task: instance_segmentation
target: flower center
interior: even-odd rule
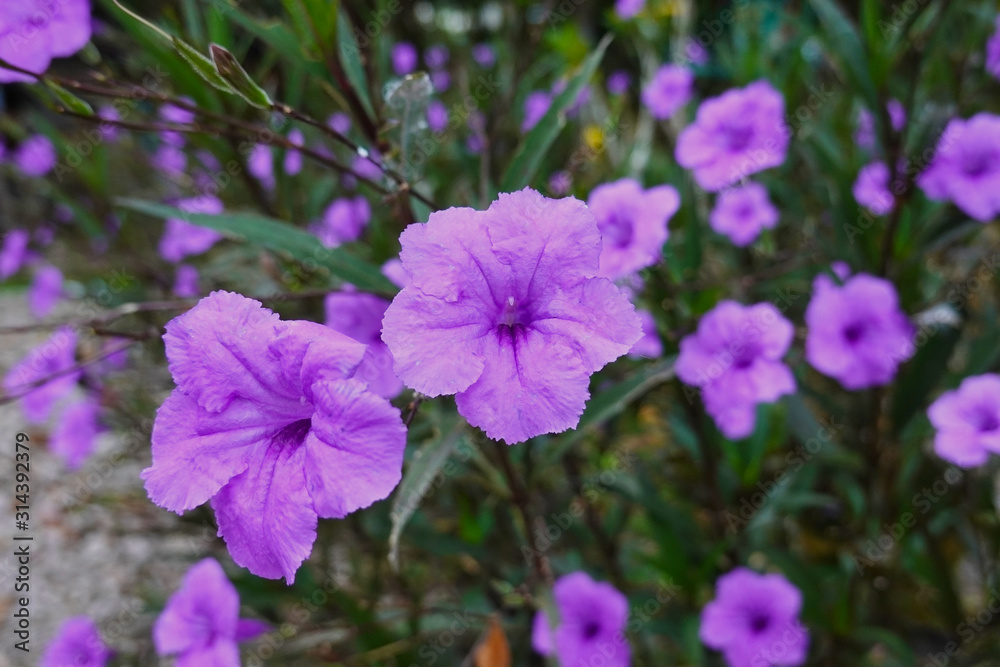
[[[759,634],[766,630],[770,624],[770,619],[767,615],[760,613],[756,613],[751,617],[750,624],[751,631],[756,634]]]
[[[855,344],[864,336],[865,328],[863,324],[859,322],[851,324],[843,330],[843,335],[846,341],[850,344]]]
[[[750,143],[754,135],[754,131],[752,125],[741,123],[728,124],[724,129],[727,147],[732,151],[735,152],[743,151]]]
[[[601,227],[600,231],[605,242],[615,247],[624,248],[630,245],[634,236],[634,231],[631,217],[620,212],[617,212],[612,214]]]
[[[272,441],[282,446],[296,446],[303,443],[312,425],[311,419],[301,419],[290,424],[277,433]]]
[[[992,171],[995,160],[995,154],[990,150],[979,147],[975,147],[965,153],[962,168],[965,175],[971,178],[977,178]]]
[[[1000,430],[1000,418],[994,413],[985,409],[980,411],[977,417],[977,428],[980,433],[991,433]]]
[[[591,621],[586,623],[583,629],[583,637],[588,640],[592,639],[598,635],[600,628],[597,622]]]

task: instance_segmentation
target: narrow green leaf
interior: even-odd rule
[[[368,93],[368,87],[365,72],[363,67],[360,47],[352,31],[349,19],[342,12],[338,18],[336,27],[338,48],[341,61],[348,80],[364,106],[366,113],[370,116],[374,115],[372,103]]]
[[[434,479],[457,446],[465,430],[465,422],[455,416],[451,418],[455,422],[447,434],[433,442],[420,448],[407,468],[393,501],[391,513],[392,527],[389,539],[389,561],[394,571],[399,571],[399,539],[405,526],[420,504]]]
[[[273,251],[286,253],[298,261],[324,268],[334,276],[362,290],[387,295],[394,295],[399,290],[383,276],[379,268],[355,256],[341,248],[325,248],[315,236],[286,222],[247,212],[230,212],[219,215],[188,213],[167,205],[136,199],[124,198],[116,200],[116,205],[157,218],[182,218],[193,224],[224,232]]]
[[[177,37],[172,37],[171,39],[177,52],[194,70],[201,78],[214,87],[224,92],[235,94],[237,93],[218,72],[212,60],[202,54],[193,47]]]
[[[45,84],[53,94],[60,104],[70,111],[79,114],[89,116],[93,116],[94,112],[90,104],[78,97],[62,86],[50,80],[45,79]]]
[[[222,46],[212,43],[209,48],[212,61],[218,74],[230,85],[235,92],[251,105],[259,108],[266,109],[272,107],[272,101],[264,90],[254,81],[231,53]]]
[[[818,16],[826,31],[827,43],[829,47],[841,61],[853,83],[860,90],[869,108],[874,111],[878,111],[878,98],[876,88],[871,75],[871,69],[864,43],[857,29],[834,0],[810,0],[809,3]],[[875,113],[876,119],[880,119],[880,113]]]
[[[501,192],[510,192],[518,190],[528,185],[538,170],[544,157],[566,123],[565,112],[573,104],[584,87],[588,84],[602,59],[613,36],[607,35],[600,42],[594,52],[589,55],[577,73],[570,81],[566,88],[552,103],[548,111],[524,139],[518,148],[501,181]]]

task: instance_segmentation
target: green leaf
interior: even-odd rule
[[[592,78],[612,38],[611,34],[607,35],[601,41],[593,52],[588,56],[577,73],[570,81],[566,88],[552,103],[548,111],[524,139],[517,150],[501,181],[501,192],[510,192],[518,190],[530,184],[548,150],[566,123],[565,112],[575,101],[579,94]]]
[[[366,113],[370,116],[374,116],[373,107],[368,92],[368,87],[362,62],[361,51],[357,41],[352,31],[350,22],[345,14],[340,14],[336,27],[338,48],[341,62],[348,80],[361,101]]]
[[[878,110],[878,98],[876,88],[871,75],[871,69],[864,43],[858,31],[834,0],[810,0],[809,3],[818,16],[826,31],[827,42],[829,47],[841,61],[854,85],[860,90],[869,108],[874,111]],[[875,113],[876,123],[880,121],[881,114]]]
[[[124,198],[115,200],[116,205],[157,218],[181,218],[193,224],[224,232],[273,251],[286,253],[296,260],[305,263],[311,263],[324,268],[332,275],[362,290],[387,295],[394,295],[399,290],[382,275],[379,268],[353,255],[341,248],[325,248],[315,236],[290,224],[253,213],[231,212],[216,215],[189,213],[170,206],[138,199]]]
[[[53,94],[60,104],[73,113],[89,116],[93,116],[94,112],[90,104],[75,95],[60,85],[50,80],[45,79],[45,84]]]
[[[399,539],[403,529],[425,496],[431,484],[460,441],[465,430],[465,422],[456,415],[450,418],[455,422],[448,433],[434,442],[419,449],[407,468],[393,501],[391,513],[392,527],[389,539],[389,561],[394,571],[399,571]]]
[[[891,411],[892,424],[895,432],[901,431],[913,417],[923,414],[927,397],[937,387],[947,371],[948,363],[961,336],[961,329],[949,323],[933,321],[929,326],[925,325],[920,327],[916,340],[918,348],[915,354],[898,375],[896,384],[897,388]],[[953,311],[949,305],[939,303],[936,308],[948,309],[956,319],[960,316]],[[928,314],[936,311],[932,309],[924,312]]]
[[[238,94],[219,73],[213,61],[182,40],[176,37],[171,37],[176,51],[194,70],[204,80],[214,87],[224,92]]]
[[[584,436],[589,427],[602,423],[620,413],[631,403],[657,385],[674,378],[674,364],[677,357],[669,357],[648,366],[622,382],[600,393],[589,401],[576,429],[567,432],[556,438],[544,449],[544,466],[553,463],[561,458],[563,453],[574,443]]]
[[[253,106],[264,109],[272,107],[272,101],[264,90],[254,81],[231,53],[222,46],[212,43],[209,48],[212,61],[218,74],[230,85],[233,90],[247,102]]]

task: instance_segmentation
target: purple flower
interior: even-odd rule
[[[679,208],[680,202],[678,192],[670,185],[660,185],[644,191],[637,180],[626,178],[611,183],[603,184],[593,189],[586,203],[596,219],[602,239],[599,275],[615,280],[662,261],[662,248],[668,237],[667,222]]]
[[[399,259],[391,259],[384,263],[381,269],[382,274],[388,278],[393,284],[400,288],[404,288],[409,282],[409,277],[402,263]]]
[[[181,264],[176,268],[174,285],[172,291],[175,296],[182,298],[191,298],[199,296],[201,292],[199,282],[199,274],[197,269],[191,265]]]
[[[109,142],[113,142],[117,140],[120,134],[119,127],[113,123],[121,120],[121,116],[116,107],[112,105],[107,105],[100,108],[96,115],[106,121],[99,124],[99,128],[103,140]]]
[[[654,118],[663,120],[672,117],[675,113],[686,105],[691,98],[694,78],[693,72],[684,66],[671,64],[666,64],[659,68],[651,81],[643,88],[641,96],[642,102],[650,111]]]
[[[985,67],[987,72],[995,78],[1000,79],[1000,16],[997,16],[994,21],[994,31],[987,42],[986,51]]]
[[[784,162],[790,135],[790,131],[784,121],[784,101],[782,95],[766,81],[758,81],[740,89],[732,89],[718,97],[707,100],[699,107],[695,122],[684,129],[678,139],[676,158],[680,165],[691,170],[699,186],[708,191],[717,191],[741,179]]]
[[[624,635],[629,613],[627,598],[610,584],[593,580],[584,572],[575,572],[559,578],[553,586],[553,595],[559,616],[559,625],[553,632],[545,612],[539,609],[534,619],[532,631],[532,645],[536,652],[546,656],[556,654],[561,667],[589,667],[597,663],[608,667],[628,667],[630,663],[630,648]]]
[[[418,54],[414,45],[408,42],[400,42],[392,47],[391,53],[392,67],[397,76],[403,76],[412,72],[416,69],[417,65]]]
[[[876,215],[881,216],[891,212],[895,204],[893,196],[889,189],[890,172],[885,162],[877,161],[869,164],[861,169],[852,187],[852,192],[857,202]]]
[[[780,396],[795,392],[796,384],[790,369],[781,361],[793,340],[794,328],[773,305],[765,302],[746,307],[732,301],[723,301],[702,317],[695,333],[682,339],[676,369],[678,377],[687,384],[701,387],[706,410],[726,437],[733,440],[747,437],[753,433],[756,421],[756,408],[758,404],[775,402]]]
[[[709,217],[710,226],[717,232],[728,237],[734,245],[742,247],[750,244],[759,236],[763,229],[770,229],[776,226],[779,219],[779,212],[770,201],[765,187],[755,182],[749,182],[745,185],[725,189],[718,195],[716,203]]]
[[[889,115],[891,128],[897,132],[901,131],[906,121],[906,110],[902,103],[896,99],[890,99],[887,103],[887,110]]]
[[[450,55],[447,47],[440,44],[435,44],[428,48],[425,54],[425,61],[428,67],[432,69],[439,69],[444,67],[448,63]]]
[[[63,0],[56,2],[45,0],[18,0],[5,3],[0,18],[0,59],[34,73],[41,74],[47,70],[53,58],[71,56],[84,47],[91,38],[90,4],[88,0]],[[35,78],[0,67],[0,83],[22,82],[33,83]]]
[[[570,192],[573,180],[571,174],[565,170],[559,170],[551,175],[548,182],[549,189],[552,194],[558,196],[565,196]]]
[[[55,167],[57,160],[55,148],[50,140],[45,135],[33,135],[22,142],[13,156],[14,163],[23,174],[30,177],[41,177],[45,175]]]
[[[575,198],[548,199],[527,188],[513,194],[501,194],[486,212],[460,207],[432,213],[427,224],[410,224],[401,236],[401,260],[412,282],[396,296],[383,319],[383,337],[394,357],[396,374],[407,386],[430,396],[456,394],[457,409],[471,424],[483,429],[489,437],[514,444],[543,433],[557,433],[576,426],[588,396],[588,376],[627,352],[641,335],[640,323],[629,300],[607,279],[597,278],[601,241],[596,221],[586,206]]]
[[[74,331],[67,327],[61,327],[46,342],[31,350],[26,357],[13,368],[4,379],[4,388],[7,393],[13,395],[22,395],[21,404],[25,419],[30,423],[40,423],[46,420],[55,404],[72,390],[80,376],[80,370],[72,370],[76,364],[75,353],[77,339]]]
[[[69,470],[77,470],[93,452],[100,429],[98,418],[100,406],[94,399],[85,398],[67,407],[53,433],[49,443],[50,450],[60,458]]]
[[[349,291],[328,294],[325,300],[326,325],[338,332],[366,345],[365,355],[357,369],[354,377],[367,383],[369,390],[386,398],[394,398],[402,391],[403,385],[393,371],[393,360],[388,348],[381,339],[382,319],[390,302],[373,295]]]
[[[22,266],[27,256],[27,249],[30,236],[26,229],[16,229],[7,233],[4,237],[2,247],[0,247],[0,280],[4,280],[18,272]]]
[[[522,134],[530,131],[544,116],[551,106],[552,98],[550,93],[545,91],[533,91],[527,97],[524,104],[524,118],[521,127]]]
[[[875,120],[873,114],[868,110],[863,108],[858,112],[857,125],[854,135],[854,141],[858,146],[868,150],[874,149],[876,141],[875,132]],[[901,131],[907,118],[905,108],[899,100],[891,99],[887,104],[887,110],[889,115],[891,128],[897,132]]]
[[[746,568],[738,568],[718,579],[715,598],[702,610],[699,636],[704,644],[722,653],[730,667],[767,667],[772,665],[790,667],[804,663],[807,656],[809,641],[808,631],[798,620],[803,600],[800,591],[780,574],[759,574]]]
[[[103,642],[97,627],[91,619],[85,616],[69,618],[62,623],[51,643],[47,646],[40,659],[39,667],[104,667],[111,658],[112,653]]]
[[[967,468],[979,466],[985,463],[990,453],[1000,453],[1000,375],[985,374],[966,378],[956,390],[944,392],[928,409],[928,416],[935,429],[934,449],[938,456],[959,466]]]
[[[270,626],[260,621],[239,618],[239,595],[216,560],[208,558],[192,566],[185,575],[180,589],[171,596],[153,628],[153,638],[157,654],[161,656],[177,655],[177,667],[189,666],[240,667],[238,642],[251,639],[268,630]]]
[[[623,70],[617,70],[609,75],[606,82],[607,91],[612,95],[621,95],[627,92],[631,83],[631,75],[627,72]]]
[[[153,166],[168,176],[175,178],[183,176],[185,172],[187,163],[187,155],[181,147],[163,141],[151,158]]]
[[[399,411],[352,376],[365,355],[365,346],[323,325],[302,321],[283,321],[256,301],[228,292],[218,291],[201,300],[194,308],[168,323],[164,337],[169,368],[178,386],[157,412],[152,435],[153,464],[142,473],[151,501],[179,514],[211,500],[220,532],[235,562],[263,578],[285,577],[290,585],[316,539],[317,518],[341,518],[386,497],[400,481],[406,434]]]
[[[889,281],[866,274],[858,274],[846,280],[841,287],[826,275],[819,275],[814,282],[813,296],[804,315],[808,330],[806,342],[806,357],[809,363],[820,372],[836,379],[847,389],[855,390],[886,384],[892,380],[899,364],[914,354],[914,328],[899,308],[896,290]]]
[[[187,125],[193,123],[196,116],[194,112],[188,109],[172,104],[167,103],[160,107],[159,111],[159,115],[162,120],[168,123],[178,125]],[[187,104],[194,105],[194,101],[188,97],[178,98]]]
[[[435,91],[442,92],[448,90],[451,83],[451,77],[449,72],[445,70],[439,70],[432,72],[430,76],[432,85]]]
[[[351,125],[351,120],[349,115],[343,112],[336,112],[331,114],[327,120],[327,125],[336,132],[342,135],[346,135],[350,131]]]
[[[333,248],[358,239],[371,218],[371,212],[369,204],[365,196],[359,196],[352,198],[345,198],[334,200],[325,210],[322,221],[313,224],[310,229],[320,240],[323,245],[329,248]]]
[[[709,59],[709,55],[704,46],[697,40],[693,38],[689,38],[685,41],[684,48],[684,57],[690,62],[696,65],[704,65],[708,63]]]
[[[467,123],[470,133],[466,141],[466,148],[473,154],[478,154],[482,151],[486,144],[486,136],[485,131],[486,119],[484,114],[477,110],[470,113]]]
[[[222,235],[214,230],[192,224],[180,218],[167,218],[164,231],[159,243],[159,254],[168,262],[178,262],[188,256],[205,252],[222,239]],[[177,208],[186,213],[218,215],[224,211],[223,203],[216,197],[209,195],[203,195],[178,201]]]
[[[490,45],[485,43],[481,43],[474,46],[472,52],[473,58],[482,68],[490,68],[496,63],[496,54],[494,48]]]
[[[646,5],[646,0],[617,0],[615,6],[615,12],[621,19],[626,20],[631,19],[642,11]]]
[[[930,199],[949,200],[971,217],[981,222],[990,221],[1000,210],[1000,116],[983,112],[967,120],[955,119],[949,122],[936,147],[933,160],[926,170],[918,176],[917,183]]]
[[[636,314],[640,317],[643,335],[633,346],[628,353],[630,357],[638,357],[657,358],[662,354],[663,350],[662,342],[658,334],[655,320],[651,313],[647,311],[637,309]]]
[[[443,132],[447,128],[449,117],[448,108],[444,103],[438,100],[434,100],[428,105],[426,114],[428,126],[431,131],[435,133]]]
[[[292,176],[296,175],[301,171],[303,163],[303,159],[300,151],[293,149],[287,149],[284,161],[284,169],[285,173]],[[300,130],[296,128],[290,131],[287,138],[293,144],[299,146],[303,146],[305,141],[304,136]]]
[[[247,164],[247,170],[253,176],[268,190],[274,190],[275,184],[273,154],[269,146],[260,144],[255,144],[248,157]]]
[[[381,181],[383,172],[381,168],[373,160],[366,156],[356,155],[352,163],[352,169],[363,178],[368,180],[377,182]],[[380,159],[378,155],[373,153],[372,156]]]
[[[35,273],[27,294],[29,307],[35,317],[41,319],[50,314],[63,295],[63,275],[56,267],[49,265],[42,265]]]

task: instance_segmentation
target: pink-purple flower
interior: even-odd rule
[[[895,203],[894,198],[889,188],[890,172],[888,167],[884,162],[876,161],[867,165],[860,170],[852,188],[852,192],[857,202],[876,215],[885,215],[893,210]]]
[[[692,171],[698,185],[708,191],[716,191],[760,171],[780,165],[784,162],[791,133],[784,120],[784,98],[769,82],[761,80],[740,89],[733,89],[702,103],[698,110],[695,121],[680,134],[675,154],[679,164]]]
[[[367,199],[360,195],[352,198],[343,198],[334,200],[325,210],[322,220],[312,225],[310,229],[320,240],[324,246],[331,248],[357,240],[370,220],[371,216],[371,210]]]
[[[576,426],[588,398],[588,376],[627,352],[641,336],[641,324],[626,296],[607,279],[598,278],[601,238],[594,216],[582,202],[573,198],[550,200],[527,188],[511,194],[501,194],[486,212],[460,207],[432,213],[427,223],[409,225],[401,236],[401,260],[412,282],[396,296],[383,319],[383,338],[395,358],[395,373],[407,386],[430,396],[455,394],[459,413],[490,437],[516,443],[544,433],[557,433]]]
[[[808,328],[806,343],[806,359],[816,370],[839,381],[847,389],[855,390],[887,384],[893,379],[899,365],[914,354],[914,328],[900,308],[895,287],[886,280],[866,274],[858,274],[837,285],[828,275],[819,275],[814,282],[813,295],[805,314],[805,321]]]
[[[26,229],[14,229],[6,234],[0,247],[0,280],[6,279],[19,271],[27,257],[30,235]]]
[[[485,43],[475,44],[472,50],[473,59],[483,68],[490,68],[496,63],[496,54],[494,48],[490,45]]]
[[[428,126],[431,132],[438,133],[443,132],[447,127],[449,118],[449,114],[447,106],[439,100],[434,100],[428,105],[426,115]]]
[[[715,231],[728,237],[734,245],[741,247],[746,246],[756,240],[763,230],[773,228],[777,225],[780,215],[778,210],[770,201],[766,188],[759,183],[749,182],[744,185],[725,189],[720,192],[709,217],[709,224]]]
[[[400,42],[393,46],[391,52],[391,57],[393,69],[396,75],[403,76],[412,72],[416,69],[417,65],[418,55],[416,47],[412,43],[406,42]]]
[[[620,18],[626,20],[632,18],[641,12],[645,6],[647,0],[617,0],[615,6],[615,12]]]
[[[558,626],[554,628],[544,611],[538,611],[534,618],[532,630],[532,645],[536,652],[546,656],[555,655],[561,667],[587,667],[598,664],[608,667],[629,667],[631,660],[631,651],[624,633],[629,614],[628,599],[610,584],[594,581],[586,572],[575,572],[558,578],[553,587],[553,595],[559,616]]]
[[[26,420],[30,423],[40,423],[47,419],[55,403],[68,394],[76,384],[81,372],[74,368],[77,337],[73,330],[67,327],[61,327],[44,343],[32,349],[24,359],[11,369],[4,380],[4,388],[8,394],[21,396],[21,406]]]
[[[174,295],[183,298],[192,298],[200,295],[199,274],[197,269],[193,266],[185,264],[181,264],[176,267],[174,284],[172,290]]]
[[[631,76],[627,71],[621,70],[616,70],[609,75],[606,82],[606,86],[610,95],[622,95],[627,92],[631,83]]]
[[[49,449],[61,459],[69,470],[78,470],[93,452],[100,429],[99,414],[100,404],[93,398],[84,398],[68,406],[63,413],[50,439]]]
[[[928,408],[928,417],[935,428],[934,449],[938,456],[959,466],[968,468],[983,465],[991,453],[1000,454],[1000,374],[985,374],[966,378],[957,389],[945,392]]]
[[[663,345],[658,333],[655,320],[653,316],[649,311],[637,309],[636,314],[640,317],[643,335],[633,346],[628,353],[630,357],[636,357],[657,358],[663,353]]]
[[[275,186],[274,165],[274,157],[270,147],[262,144],[255,144],[248,155],[247,162],[247,170],[253,176],[268,190],[273,190]]]
[[[799,590],[779,574],[759,574],[746,568],[738,568],[717,579],[716,597],[702,610],[699,637],[704,644],[722,653],[730,667],[791,667],[805,663],[809,645],[809,633],[799,620],[803,597]]]
[[[527,97],[524,104],[524,118],[522,122],[521,128],[522,134],[530,131],[544,116],[550,108],[552,100],[552,94],[546,91],[533,91]]]
[[[1000,15],[994,19],[994,30],[987,42],[986,49],[985,67],[987,72],[995,78],[1000,79]]]
[[[933,160],[924,172],[918,176],[917,182],[927,196],[932,199],[951,201],[969,216],[981,222],[986,222],[995,217],[1000,210],[1000,116],[982,112],[967,120],[954,119],[949,122],[936,147]]]
[[[238,642],[249,640],[268,630],[269,626],[261,621],[239,618],[239,595],[216,560],[208,558],[192,566],[186,574],[180,587],[169,599],[153,628],[153,639],[157,654],[161,656],[177,656],[177,667],[241,667]]]
[[[113,655],[101,638],[98,628],[91,619],[85,616],[70,618],[63,622],[57,631],[56,636],[45,649],[40,658],[39,667],[105,667]]]
[[[397,410],[353,375],[365,355],[365,346],[323,325],[302,321],[283,321],[256,301],[234,293],[218,291],[201,300],[194,308],[168,323],[164,337],[169,368],[178,386],[157,412],[152,435],[153,465],[141,473],[152,502],[179,514],[212,500],[219,529],[235,562],[261,577],[294,579],[295,572],[311,550],[319,518],[341,518],[386,497],[400,481],[406,432]]]
[[[4,3],[0,18],[0,59],[33,73],[42,74],[47,70],[53,58],[71,56],[84,47],[91,38],[90,0],[11,0]],[[22,82],[33,83],[35,78],[0,66],[0,83]]]
[[[51,171],[57,163],[57,154],[53,144],[45,135],[34,135],[24,140],[18,147],[13,156],[14,163],[23,174],[30,177],[42,177]]]
[[[658,69],[653,78],[643,89],[641,95],[642,103],[647,107],[654,118],[662,120],[669,118],[686,105],[692,96],[694,75],[690,69],[681,65],[665,64]]]
[[[382,320],[389,305],[388,301],[374,295],[350,291],[330,293],[325,300],[326,325],[339,332],[367,346],[365,354],[354,376],[366,382],[370,390],[386,398],[394,398],[402,391],[403,385],[393,371],[393,360],[388,348],[381,339]]]
[[[758,404],[774,402],[784,395],[793,393],[796,388],[794,376],[782,360],[792,341],[794,329],[773,305],[766,303],[744,306],[732,301],[723,301],[701,318],[696,332],[682,339],[676,365],[677,376],[685,383],[701,388],[706,410],[726,437],[732,439],[746,438],[753,433],[756,423],[756,408]]]
[[[189,256],[205,252],[222,239],[222,235],[213,229],[192,224],[181,218],[168,218],[165,223],[164,231],[159,243],[159,253],[166,261],[177,262]],[[202,195],[177,202],[177,208],[186,213],[217,215],[224,211],[223,203],[218,198],[211,195]]]
[[[614,182],[600,185],[593,189],[586,203],[596,219],[602,242],[599,275],[615,280],[662,261],[662,248],[669,235],[667,223],[680,206],[680,199],[676,189],[669,185],[661,185],[645,190],[635,179],[625,178]]]
[[[296,175],[301,171],[303,164],[303,157],[301,152],[295,149],[288,149],[286,152],[283,165],[285,173],[289,175]],[[294,145],[303,147],[305,140],[303,133],[297,128],[290,130],[287,139]]]
[[[46,264],[39,267],[35,272],[27,293],[27,297],[29,308],[35,317],[41,319],[50,314],[63,296],[63,275],[59,269],[51,265]]]

